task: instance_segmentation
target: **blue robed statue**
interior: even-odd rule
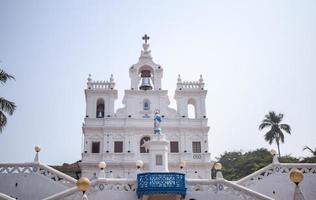
[[[157,110],[155,111],[154,122],[154,134],[160,134],[161,131],[160,124],[162,120],[161,121],[161,117],[159,113],[159,110]]]

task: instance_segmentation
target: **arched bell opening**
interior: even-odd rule
[[[99,118],[104,118],[105,107],[104,104],[104,100],[100,98],[100,99],[97,100],[96,113],[96,117]]]
[[[139,73],[140,78],[139,89],[142,90],[152,90],[153,88],[153,83],[152,85],[153,79],[153,71],[151,67],[147,66],[144,66],[140,68]]]
[[[197,118],[196,105],[196,101],[193,99],[189,99],[187,105],[188,113],[187,117],[188,115],[188,118],[193,119]]]

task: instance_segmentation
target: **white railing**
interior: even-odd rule
[[[76,179],[73,178],[46,165],[40,163],[34,162],[32,163],[8,163],[0,164],[0,176],[6,174],[19,174],[17,173],[24,174],[32,174],[32,173],[40,175],[45,177],[52,181],[57,182],[64,185],[68,187],[73,187],[76,183]]]
[[[281,163],[277,164],[271,164],[243,178],[236,182],[236,183],[244,186],[248,186],[252,184],[253,182],[257,182],[262,180],[271,175],[277,173],[286,174],[290,174],[291,170],[295,168],[299,170],[304,174],[316,174],[316,164],[312,163]]]
[[[269,197],[256,192],[247,188],[225,180],[220,180],[198,179],[187,179],[187,189],[189,193],[192,192],[204,192],[223,193],[227,193],[234,196],[239,199],[248,200],[273,200],[273,199]]]

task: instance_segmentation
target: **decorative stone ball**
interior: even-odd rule
[[[181,169],[185,168],[186,166],[186,161],[182,161],[184,160],[180,161],[179,166]]]
[[[222,164],[218,162],[217,163],[216,162],[214,166],[215,170],[221,170],[222,168]]]
[[[103,169],[102,170],[106,168],[106,163],[103,161],[98,164],[99,169]]]
[[[136,162],[136,166],[138,169],[142,168],[144,164],[142,160],[137,160]]]
[[[303,174],[300,170],[296,169],[295,169],[291,171],[290,176],[290,180],[296,184],[298,184],[304,179],[304,175]]]
[[[34,150],[35,148],[35,152],[40,152],[41,148],[39,146],[35,146]]]
[[[89,179],[85,177],[81,177],[77,182],[76,185],[78,190],[84,192],[88,190],[91,184]]]
[[[272,156],[276,155],[277,151],[276,153],[276,150],[273,149],[270,151],[271,155],[274,155]]]

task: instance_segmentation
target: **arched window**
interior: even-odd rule
[[[146,111],[150,110],[150,101],[147,99],[146,98],[143,102],[143,110]]]
[[[147,147],[145,143],[149,141],[150,141],[150,137],[147,136],[143,137],[140,141],[140,153],[149,153],[149,149]]]
[[[189,101],[188,99],[188,106],[187,104],[188,108],[188,118],[195,119],[193,118],[197,118],[196,107],[196,103],[194,99],[190,99]]]
[[[103,118],[104,116],[104,112],[105,110],[104,105],[104,101],[103,99],[99,99],[97,100],[96,113],[96,117],[99,118]]]

